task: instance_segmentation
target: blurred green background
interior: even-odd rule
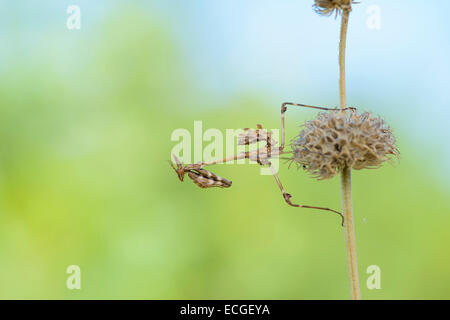
[[[319,105],[337,104],[337,49],[338,19],[317,17],[307,1],[281,1],[278,6],[268,1],[216,1],[212,4],[202,0],[190,3],[178,1],[83,1],[1,2],[0,89],[0,299],[132,299],[349,299],[344,233],[336,216],[286,206],[272,177],[260,175],[257,165],[221,165],[211,170],[233,181],[233,188],[201,190],[190,181],[180,183],[167,162],[176,143],[169,138],[177,127],[193,131],[193,120],[203,120],[203,128],[234,129],[262,124],[268,128],[279,128],[279,105],[286,100]],[[365,27],[367,3],[353,10],[349,38],[349,103],[382,115],[395,131],[401,153],[400,161],[377,170],[353,172],[353,191],[359,270],[363,299],[450,299],[450,202],[448,130],[448,44],[438,37],[449,30],[449,22],[435,10],[416,0],[404,14],[396,17],[403,5],[372,1],[384,11],[382,29],[376,32]],[[340,208],[339,179],[316,182],[304,172],[282,165],[279,175],[296,202]],[[287,113],[288,138],[298,134],[298,125],[316,113],[302,110]],[[66,289],[66,267],[73,264],[81,267],[82,290]],[[81,30],[66,29],[67,5],[78,4],[81,9]],[[366,268],[373,264],[381,267],[381,290],[368,290]],[[416,23],[422,11],[416,38],[405,36],[407,27]],[[415,47],[420,39],[432,45],[428,50]],[[310,19],[285,19],[285,14]],[[444,24],[444,31],[428,36]],[[266,31],[283,22],[277,31]]]

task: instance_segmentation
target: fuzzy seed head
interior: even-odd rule
[[[291,143],[293,154],[292,160],[318,179],[328,179],[333,177],[346,167],[358,170],[366,168],[378,168],[386,161],[393,157],[397,157],[399,153],[395,144],[396,140],[390,127],[379,117],[373,117],[369,112],[359,114],[355,111],[332,111],[320,113],[315,119],[306,122],[305,127]]]
[[[315,4],[313,6],[314,9],[318,14],[326,16],[330,16],[333,12],[336,12],[336,14],[341,13],[345,10],[350,11],[351,11],[351,4],[355,3],[357,3],[352,0],[315,0]]]

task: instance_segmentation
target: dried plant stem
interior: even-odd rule
[[[345,220],[344,225],[345,239],[347,254],[348,266],[351,289],[351,296],[352,300],[361,300],[357,262],[353,214],[352,200],[351,177],[351,168],[344,168],[341,174],[341,182],[342,202],[343,212]],[[345,65],[345,53],[349,14],[349,10],[343,10],[340,35],[339,56],[340,77],[339,81],[340,95],[340,102],[341,108],[346,108]]]
[[[340,98],[340,102],[341,108],[346,108],[346,89],[345,60],[346,42],[348,25],[349,15],[349,10],[344,10],[342,14],[342,18],[340,35],[339,54],[339,62],[340,76],[339,80]]]
[[[342,203],[345,221],[344,224],[345,239],[347,254],[348,266],[352,300],[360,300],[361,298],[360,294],[358,270],[356,253],[355,236],[353,218],[351,180],[351,168],[345,168],[341,174],[341,181]]]

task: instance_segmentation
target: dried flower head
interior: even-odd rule
[[[396,140],[390,127],[379,117],[372,117],[370,113],[359,114],[355,111],[346,112],[342,111],[322,112],[313,120],[306,122],[305,127],[291,143],[293,154],[292,160],[301,166],[315,177],[319,179],[330,179],[346,167],[358,170],[366,168],[378,168],[392,156],[396,157],[399,153],[395,144]]]
[[[358,3],[352,0],[315,0],[313,7],[316,12],[321,15],[329,16],[334,12],[336,12],[336,15],[344,10],[352,11],[351,10],[351,5]]]

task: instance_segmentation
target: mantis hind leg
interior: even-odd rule
[[[328,211],[340,215],[342,220],[342,227],[344,224],[344,218],[343,214],[337,211],[328,208],[322,207],[303,205],[301,205],[292,203],[290,199],[291,199],[292,195],[286,192],[280,180],[276,171],[273,167],[272,163],[268,162],[273,175],[283,195],[283,197],[287,204],[294,207],[303,208],[314,209]]]

